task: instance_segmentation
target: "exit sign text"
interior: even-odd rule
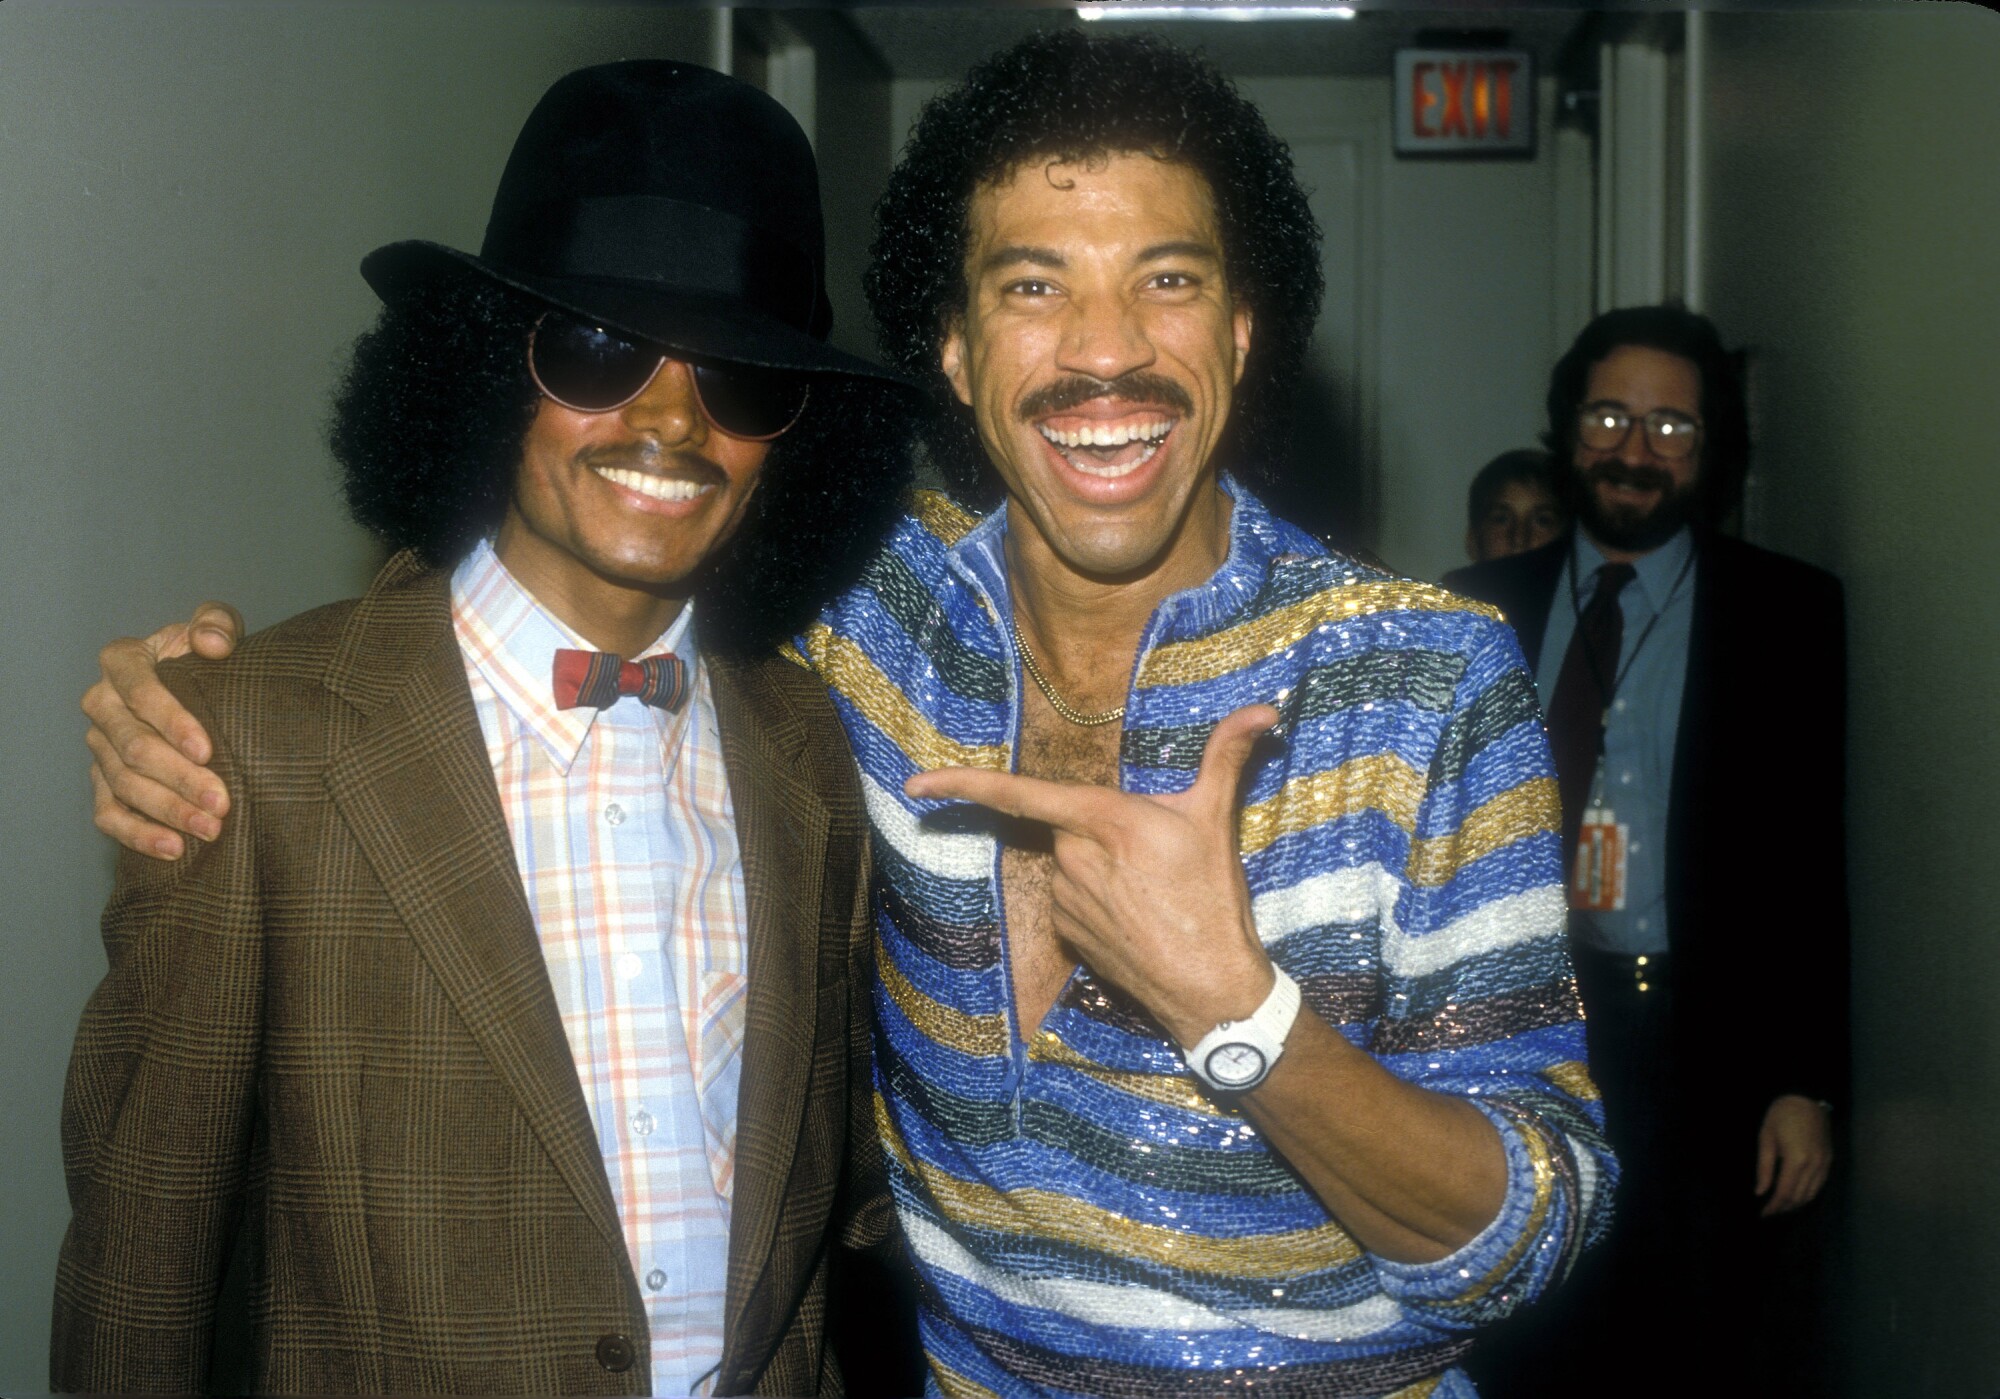
[[[1395,150],[1398,155],[1437,154],[1458,156],[1483,154],[1532,155],[1536,146],[1532,56],[1525,51],[1404,49],[1395,54]]]

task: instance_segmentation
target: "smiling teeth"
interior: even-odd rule
[[[1041,434],[1054,445],[1068,448],[1121,446],[1135,440],[1157,442],[1171,430],[1173,423],[1168,419],[1134,425],[1088,426],[1069,432],[1060,431],[1044,424],[1038,426]]]
[[[1105,479],[1116,479],[1131,473],[1147,463],[1159,450],[1158,443],[1150,443],[1141,455],[1129,462],[1113,465],[1094,462],[1077,456],[1068,451],[1061,452],[1065,461],[1082,473]]]
[[[592,468],[604,479],[653,499],[664,501],[683,501],[692,500],[712,490],[714,486],[680,479],[654,476],[622,468]]]

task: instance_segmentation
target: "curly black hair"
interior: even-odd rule
[[[1751,441],[1745,386],[1746,352],[1726,348],[1713,321],[1671,300],[1663,304],[1621,308],[1600,314],[1587,325],[1553,369],[1546,401],[1548,426],[1544,439],[1561,464],[1573,461],[1577,418],[1592,368],[1624,345],[1650,348],[1687,359],[1697,367],[1701,382],[1701,457],[1696,499],[1699,524],[1718,527],[1739,501],[1749,464]]]
[[[393,548],[410,548],[436,567],[450,567],[501,524],[540,394],[527,369],[525,345],[542,303],[485,278],[469,275],[426,282],[383,307],[376,324],[359,338],[334,398],[327,439],[343,471],[347,503],[354,518]],[[829,374],[815,376],[807,408],[796,425],[774,442],[741,525],[695,582],[705,646],[732,655],[756,655],[797,632],[829,597],[852,583],[886,534],[911,484],[916,397],[883,381]]]
[[[961,502],[982,510],[997,502],[1000,488],[977,438],[970,412],[958,402],[939,366],[940,338],[967,303],[968,206],[976,190],[1028,161],[1073,161],[1133,151],[1184,164],[1201,174],[1214,191],[1231,291],[1254,312],[1254,340],[1217,457],[1255,485],[1266,483],[1286,459],[1293,397],[1323,292],[1319,232],[1285,144],[1270,131],[1260,112],[1202,57],[1156,38],[1057,29],[1038,33],[974,67],[962,85],[926,103],[876,210],[876,233],[864,282],[886,359],[929,389],[942,410],[926,420],[924,435],[931,459]]]

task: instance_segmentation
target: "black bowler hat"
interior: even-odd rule
[[[393,302],[417,283],[440,276],[481,274],[628,336],[693,355],[782,369],[863,375],[902,384],[901,376],[826,344],[831,321],[816,168],[809,142],[789,113],[767,93],[700,66],[661,60],[635,60],[582,69],[557,80],[531,112],[503,172],[479,256],[418,239],[379,247],[362,261],[362,274],[384,300]]]

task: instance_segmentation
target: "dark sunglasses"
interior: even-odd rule
[[[555,402],[578,412],[599,413],[614,411],[636,400],[653,381],[669,356],[658,348],[637,344],[603,328],[560,312],[546,312],[537,322],[529,338],[529,371],[541,392]],[[716,427],[732,436],[762,442],[780,436],[798,420],[810,392],[805,377],[780,370],[686,359],[702,411]]]

